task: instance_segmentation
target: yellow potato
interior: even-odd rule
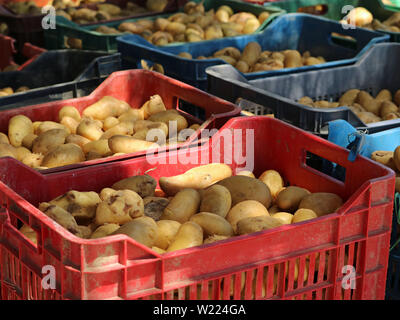
[[[260,23],[258,19],[256,18],[249,18],[251,19],[247,19],[244,25],[243,32],[245,34],[249,34],[253,33],[260,27]]]
[[[0,133],[0,143],[3,143],[10,144],[10,143],[9,139],[7,135],[1,132]],[[27,136],[31,136],[34,134],[32,133]]]
[[[75,134],[71,134],[67,136],[65,140],[65,143],[72,143],[77,145],[82,148],[83,148],[84,145],[92,141],[82,136]]]
[[[371,159],[391,168],[391,169],[396,171],[397,169],[396,165],[394,161],[394,152],[388,151],[376,151],[371,154]]]
[[[26,135],[22,141],[22,146],[28,149],[32,149],[33,143],[33,142],[38,136],[32,133]]]
[[[255,178],[254,174],[250,171],[244,170],[242,171],[241,171],[237,173],[236,174],[236,175],[240,175],[247,176],[253,178]]]
[[[107,198],[98,204],[96,211],[95,222],[98,225],[102,225],[106,223],[115,223],[121,225],[144,215],[144,205],[143,200],[136,192],[129,190],[118,190],[120,191],[115,191]]]
[[[63,129],[53,129],[46,131],[38,136],[32,143],[32,152],[34,153],[41,154],[45,155],[57,147],[64,144],[66,138],[69,134],[69,132]]]
[[[226,218],[229,223],[231,224],[235,234],[237,230],[237,224],[240,220],[248,217],[265,216],[270,216],[268,210],[260,202],[253,200],[246,200],[241,202],[240,202],[231,208]]]
[[[249,200],[254,200],[258,201],[262,204],[267,208],[271,206],[272,200],[271,194],[268,187],[261,181],[257,179],[245,176],[233,176],[222,180],[218,182],[218,185],[221,185],[225,187],[230,191],[232,199],[232,205],[236,205],[238,203],[242,201]]]
[[[272,215],[276,213],[280,212],[280,210],[278,206],[278,205],[275,204],[273,205],[269,208],[268,209],[268,213],[269,211],[270,215]]]
[[[317,193],[313,193],[306,196],[302,199],[299,205],[299,208],[311,209],[319,216],[325,215],[327,214],[334,213],[337,209],[341,207],[344,201],[337,195],[333,193],[319,192]]]
[[[379,113],[380,117],[384,118],[385,117],[389,114],[391,113],[395,113],[399,111],[399,109],[393,102],[386,100],[384,101],[382,101],[380,106]],[[376,100],[379,101],[381,100]]]
[[[207,188],[215,183],[228,177],[232,176],[232,170],[227,164],[211,163],[213,164],[204,165],[197,167],[191,169],[180,175],[169,177],[162,177],[159,179],[159,183],[162,190],[168,195],[175,195],[177,192],[186,188],[203,189]]]
[[[80,147],[74,144],[68,143],[69,144],[60,145],[53,149],[48,153],[44,157],[42,161],[41,166],[50,168],[67,165],[81,162],[85,161],[85,156],[83,152]]]
[[[49,204],[49,203],[44,202],[39,204],[39,210],[42,210],[41,211],[52,219],[70,232],[75,235],[78,236],[80,235],[80,231],[77,223],[72,215],[67,211],[58,206]]]
[[[173,220],[178,222],[183,223],[189,220],[191,216],[197,213],[200,205],[200,195],[198,191],[194,189],[187,188],[180,191],[171,199],[160,218],[162,220]]]
[[[135,122],[138,120],[143,120],[144,118],[144,114],[142,109],[131,109],[126,112],[125,112],[118,117],[118,121],[121,122]]]
[[[34,132],[32,121],[27,117],[23,115],[17,115],[12,117],[9,121],[8,128],[8,134],[9,140],[11,145],[15,147],[20,147],[25,136],[29,134],[33,134]]]
[[[237,234],[240,235],[248,234],[278,227],[284,224],[278,219],[276,219],[270,216],[254,216],[252,217],[247,217],[242,219],[238,221],[237,226]]]
[[[178,231],[174,240],[167,249],[167,252],[169,252],[183,249],[201,245],[203,242],[203,231],[201,227],[196,223],[192,221],[187,221],[181,225]]]
[[[393,157],[393,158],[395,165],[398,171],[399,170],[400,172],[400,146],[396,147],[396,148],[394,152]]]
[[[159,221],[161,216],[162,216],[164,210],[167,206],[169,204],[169,200],[165,198],[159,197],[154,197],[151,196],[143,198],[144,204],[144,214],[152,218],[156,221]]]
[[[382,89],[377,95],[375,99],[381,101],[392,101],[392,95],[390,91],[386,89]]]
[[[110,235],[124,234],[132,238],[138,242],[150,248],[154,246],[157,236],[158,228],[156,222],[152,219],[148,217],[140,217],[126,223]]]
[[[30,154],[25,156],[21,161],[23,163],[28,166],[32,168],[36,168],[41,166],[42,161],[44,157],[42,154],[38,154],[32,153]],[[0,152],[1,154],[1,150]]]
[[[160,112],[151,115],[148,119],[149,120],[155,122],[162,122],[164,123],[170,128],[171,125],[176,125],[177,130],[178,132],[188,127],[188,123],[186,119],[181,115],[174,110],[168,110]]]
[[[122,122],[116,125],[104,132],[100,138],[101,139],[106,139],[106,140],[116,135],[132,135],[133,133],[133,123],[131,122]]]
[[[200,212],[208,212],[213,213],[225,218],[229,211],[231,207],[232,201],[230,192],[227,188],[220,185],[213,185],[205,190],[202,195],[202,198],[200,208]]]
[[[303,209],[298,209],[294,214],[293,216],[292,223],[295,223],[308,220],[314,219],[318,217],[318,216],[313,210],[309,209],[305,209],[301,208]]]
[[[103,188],[100,193],[99,195],[101,200],[104,201],[106,201],[117,191],[111,188]]]
[[[100,139],[102,140],[92,141],[83,145],[82,149],[85,154],[87,154],[90,152],[95,152],[101,156],[101,157],[105,157],[111,155],[112,155],[112,153],[108,145],[108,140],[104,139]]]
[[[226,236],[230,237],[234,235],[233,229],[230,223],[222,217],[216,214],[207,212],[201,212],[194,215],[190,218],[190,221],[193,221],[202,227],[204,235],[205,236],[219,235]]]
[[[279,212],[272,214],[270,210],[269,211],[270,213],[273,218],[280,220],[282,224],[291,224],[294,216],[292,214],[285,212]]]
[[[111,117],[107,117],[103,122],[103,129],[106,131],[111,128],[115,126],[121,122],[118,119],[118,118],[110,116]],[[121,114],[120,118],[122,116]]]
[[[158,231],[157,237],[154,245],[164,250],[166,250],[175,238],[179,229],[181,225],[182,224],[178,222],[173,220],[159,220],[161,221],[157,221]]]
[[[68,128],[65,126],[59,123],[51,121],[43,121],[42,123],[41,121],[34,133],[37,135],[39,135],[47,131],[55,129],[63,129],[69,132],[70,133]]]
[[[134,191],[142,197],[142,198],[150,196],[153,196],[157,185],[157,181],[149,175],[145,174],[146,175],[139,175],[126,178],[121,180],[117,182],[112,185],[112,189],[117,190],[122,190],[126,189]]]
[[[76,130],[76,134],[93,141],[96,140],[100,139],[104,132],[102,130],[98,123],[88,118],[85,118],[80,122]]]
[[[276,203],[280,209],[285,210],[283,211],[293,212],[297,209],[302,199],[306,196],[310,194],[311,193],[307,190],[303,188],[295,186],[289,186],[278,193],[276,200]]]
[[[24,147],[19,147],[15,149],[17,159],[20,161],[26,157],[30,156],[31,153],[30,150]]]
[[[297,68],[302,66],[302,58],[300,53],[296,50],[286,50],[282,52],[285,56],[284,64],[285,68]]]
[[[230,238],[229,236],[215,235],[213,235],[208,237],[204,240],[203,244],[208,244],[223,240]]]
[[[284,186],[284,182],[282,177],[281,176],[278,171],[272,170],[267,170],[262,173],[258,179],[260,180],[267,185],[271,193],[271,195],[274,199],[276,198],[278,194]]]
[[[19,230],[22,234],[35,244],[37,245],[37,235],[36,231],[35,231],[27,225],[25,223]]]
[[[81,120],[81,116],[78,110],[73,106],[63,106],[59,111],[59,121],[60,121],[66,116],[70,117],[74,119],[79,123]]]
[[[244,49],[241,56],[240,60],[246,62],[248,66],[252,66],[257,60],[262,50],[260,45],[256,42],[249,42]]]
[[[133,138],[134,137],[119,135],[113,135],[108,141],[110,150],[114,153],[133,153],[143,151],[150,149],[158,148],[158,144]]]
[[[143,118],[146,119],[153,115],[167,110],[160,95],[156,94],[157,95],[152,95],[148,101],[141,107],[141,109],[143,113]]]
[[[5,143],[0,143],[0,157],[6,157],[8,156],[17,159],[17,152],[16,148],[9,144]]]
[[[83,115],[90,118],[99,120],[103,120],[110,116],[117,117],[121,115],[131,109],[130,105],[127,103],[110,96],[105,96],[95,103],[89,106],[83,111]]]

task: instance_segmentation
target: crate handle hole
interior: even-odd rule
[[[306,150],[305,162],[306,166],[311,168],[319,172],[343,183],[345,182],[346,176],[346,169],[338,164],[328,160]]]
[[[334,44],[338,46],[344,47],[353,50],[357,50],[358,46],[357,43],[358,43],[356,39],[354,37],[347,35],[335,32],[332,32],[330,35],[330,41]]]

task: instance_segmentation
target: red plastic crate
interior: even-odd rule
[[[95,90],[88,96],[38,105],[0,111],[0,132],[7,132],[9,119],[14,116],[21,114],[27,116],[33,121],[58,121],[58,112],[64,106],[75,106],[81,113],[88,106],[99,100],[104,96],[108,95],[127,102],[134,108],[140,108],[153,94],[159,94],[162,98],[167,109],[176,109],[188,120],[189,124],[198,123],[203,123],[202,127],[184,143],[178,146],[183,147],[190,145],[203,130],[218,129],[232,117],[240,115],[241,110],[238,106],[179,81],[157,73],[145,70],[130,70],[113,73]],[[146,151],[105,158],[88,161],[77,164],[42,170],[41,173],[48,173],[67,170],[116,160],[145,155]],[[187,103],[195,106],[194,111],[200,110],[205,119],[202,120],[188,112],[183,111],[182,104],[187,105]],[[159,148],[158,151],[170,150],[177,147],[172,145],[168,147]]]
[[[42,175],[10,158],[0,159],[0,251],[2,299],[252,299],[384,299],[390,237],[395,180],[393,171],[360,155],[354,162],[347,161],[348,151],[329,142],[276,119],[264,117],[233,118],[204,146],[155,155],[150,158],[137,158],[48,175]],[[249,164],[254,150],[254,172],[257,176],[267,169],[277,169],[290,185],[301,185],[312,192],[321,191],[338,193],[346,202],[336,213],[312,220],[224,240],[219,242],[160,255],[122,234],[101,239],[87,240],[77,238],[35,208],[40,202],[49,200],[72,189],[83,191],[91,190],[98,191],[123,178],[147,172],[155,178],[180,174],[195,166],[194,159],[202,164],[221,161],[228,164],[234,169],[246,166],[236,157],[247,152]],[[305,159],[306,150],[347,168],[345,182],[338,181],[306,165]],[[44,290],[40,285],[43,265],[54,265],[56,272],[56,290]],[[342,291],[343,266],[348,264],[354,266],[356,288]],[[16,228],[18,222],[27,224],[38,233],[38,247],[29,241]],[[246,143],[246,129],[254,130],[254,146]],[[187,164],[172,164],[177,156],[188,159]],[[229,131],[238,135],[232,144],[224,144],[229,138]],[[295,261],[299,261],[299,279],[294,281]],[[277,272],[277,291],[273,293],[274,272]],[[308,280],[303,281],[306,262],[309,266]],[[263,293],[263,278],[267,288]],[[242,141],[244,149],[238,148]],[[290,266],[285,271],[285,263]]]
[[[4,35],[0,35],[0,69],[4,69],[7,65],[15,64],[14,57],[17,53],[14,45],[15,41],[13,38]],[[31,63],[38,55],[46,51],[45,49],[35,46],[29,43],[25,43],[22,52],[22,56],[25,58],[25,62],[16,70],[21,70]]]

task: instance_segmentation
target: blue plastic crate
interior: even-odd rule
[[[123,64],[133,68],[140,68],[141,59],[154,63],[162,64],[166,75],[167,75],[207,91],[207,75],[205,70],[211,66],[223,64],[227,64],[224,60],[217,58],[201,60],[183,58],[177,55],[181,52],[188,52],[195,58],[199,56],[210,56],[215,52],[225,47],[232,46],[242,51],[248,43],[254,41],[259,43],[263,50],[280,51],[288,49],[295,49],[301,52],[308,51],[315,56],[322,56],[328,61],[324,64],[260,72],[247,73],[246,78],[250,80],[257,78],[339,66],[355,63],[360,56],[371,46],[375,43],[387,41],[388,37],[381,34],[364,29],[352,29],[344,30],[339,23],[324,18],[301,14],[288,14],[276,18],[261,34],[240,36],[233,38],[213,40],[163,47],[155,46],[138,35],[126,35],[117,38],[118,50],[122,56]],[[351,36],[355,40],[348,40],[332,36],[332,33],[339,33],[345,36]]]
[[[119,53],[110,54],[106,52],[85,51],[77,50],[56,50],[42,53],[38,58],[21,71],[4,72],[0,74],[0,88],[11,86],[14,90],[22,86],[27,86],[30,90],[23,92],[14,94],[0,98],[0,110],[15,108],[29,104],[30,105],[85,96],[89,94],[106,79],[109,75],[115,71],[121,70],[121,58]]]

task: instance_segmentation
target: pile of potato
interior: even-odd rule
[[[29,88],[25,86],[21,86],[14,91],[11,87],[2,88],[2,90],[0,87],[0,97],[2,97],[14,94],[14,93],[18,93],[23,92],[30,90]],[[17,65],[11,65],[11,67],[9,66],[3,69],[3,72],[10,71],[14,71],[12,70],[16,69]]]
[[[346,24],[351,24],[355,23],[356,26],[366,28],[373,30],[380,30],[392,32],[400,32],[400,12],[396,12],[392,14],[389,18],[382,22],[374,18],[371,12],[366,9],[362,7],[357,7],[350,11],[350,12],[347,16],[346,20],[342,20],[341,23]]]
[[[59,112],[59,122],[51,121],[32,121],[24,115],[16,115],[9,120],[8,134],[0,133],[0,157],[10,156],[35,169],[45,169],[72,164],[95,159],[142,151],[168,144],[178,143],[185,140],[201,126],[195,123],[189,127],[188,121],[174,109],[167,110],[160,96],[155,94],[138,109],[134,109],[127,103],[110,96],[105,96],[95,103],[87,107],[82,114],[73,106],[63,106]],[[168,130],[176,125],[177,136]]]
[[[99,22],[109,20],[116,18],[121,18],[138,14],[150,12],[160,12],[164,10],[168,3],[168,0],[147,0],[146,4],[146,8],[140,6],[132,2],[128,2],[126,8],[122,8],[116,5],[107,3],[102,3],[96,4],[97,9],[69,7],[62,9],[61,8],[56,11],[58,15],[62,16],[71,21],[75,22],[79,24],[83,24]]]
[[[312,57],[309,51],[304,52],[303,56],[298,50],[271,51],[263,51],[260,45],[256,42],[249,42],[245,47],[242,52],[234,47],[227,47],[217,51],[213,55],[208,57],[203,56],[199,56],[195,59],[203,60],[204,59],[218,58],[222,59],[244,73],[263,71],[277,70],[285,68],[295,68],[324,63],[327,61],[322,57]],[[193,59],[192,55],[187,52],[180,52],[179,56],[189,59]]]
[[[350,89],[341,96],[338,102],[334,102],[323,100],[315,101],[311,98],[307,96],[300,98],[297,102],[313,108],[334,108],[342,106],[348,106],[365,124],[400,118],[400,112],[399,108],[400,104],[400,89],[395,92],[394,97],[389,90],[385,89],[382,90],[374,97],[366,91],[357,89]]]
[[[87,239],[94,239],[117,234],[125,234],[159,253],[164,253],[215,242],[237,236],[274,228],[284,225],[308,220],[332,213],[342,206],[343,201],[337,194],[322,192],[312,193],[302,187],[294,186],[284,186],[284,181],[279,172],[272,170],[265,171],[257,179],[250,171],[243,171],[236,175],[232,175],[232,169],[226,164],[214,163],[193,168],[180,175],[160,178],[159,183],[161,190],[156,190],[157,181],[147,174],[129,177],[115,183],[110,187],[104,188],[98,193],[92,191],[86,192],[70,191],[50,201],[39,204],[39,209],[75,235]],[[28,226],[24,226],[22,231],[26,231]]]
[[[250,34],[256,31],[260,26],[269,16],[268,12],[261,13],[258,17],[251,13],[247,12],[234,13],[231,7],[224,5],[219,7],[215,12],[214,8],[206,12],[203,4],[190,1],[184,5],[184,12],[180,12],[172,15],[167,18],[158,18],[154,20],[148,19],[142,19],[135,22],[124,22],[119,25],[118,29],[102,26],[95,30],[107,34],[122,32],[128,32],[140,35],[154,45],[162,46],[174,42],[195,42],[205,40],[217,39],[245,34]]]

